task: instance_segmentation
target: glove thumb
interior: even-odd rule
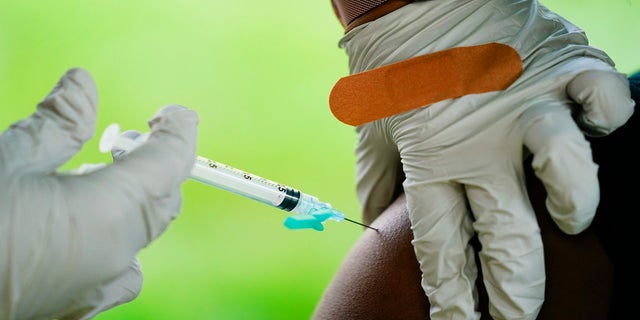
[[[113,155],[116,161],[101,173],[118,182],[111,187],[118,194],[126,195],[119,200],[119,206],[130,208],[129,211],[140,210],[140,200],[144,199],[149,205],[142,211],[147,231],[146,243],[156,238],[178,214],[181,204],[180,185],[189,177],[195,161],[196,153],[197,126],[199,119],[195,111],[176,105],[170,105],[159,110],[148,123],[151,129],[148,139],[139,147],[122,155],[118,154],[118,150],[114,150]],[[138,132],[126,132],[135,136]]]

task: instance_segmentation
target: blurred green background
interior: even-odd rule
[[[197,110],[200,116],[198,154],[310,193],[359,220],[359,208],[354,189],[353,161],[354,130],[334,119],[327,106],[328,94],[335,80],[348,73],[346,54],[336,46],[343,30],[332,12],[330,0],[298,1],[134,0],[28,0],[16,1],[0,0],[0,129],[29,115],[68,67],[82,66],[92,73],[98,85],[100,100],[96,135],[63,169],[77,168],[82,163],[110,162],[110,156],[98,153],[97,140],[106,126],[116,121],[125,129],[147,130],[146,122],[162,105],[181,104]],[[184,202],[182,213],[161,238],[139,253],[146,281],[138,299],[97,316],[98,320],[133,319],[308,319],[336,269],[363,230],[346,222],[327,221],[325,231],[304,230],[290,231],[282,225],[285,212],[190,180],[183,187]],[[584,28],[594,45],[603,49],[615,60],[620,71],[630,73],[640,69],[640,0],[550,0],[542,2]]]

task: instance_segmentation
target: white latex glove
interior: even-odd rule
[[[577,115],[575,118],[577,123],[583,132],[587,135],[597,137],[606,136],[627,122],[633,113],[635,104],[631,97],[628,80],[625,74],[598,70],[593,70],[578,74],[567,86],[567,93],[579,106]]]
[[[142,278],[135,256],[138,251],[160,235],[177,215],[181,206],[180,184],[187,178],[194,163],[198,117],[195,112],[179,106],[168,106],[158,111],[149,122],[151,136],[145,144],[113,164],[77,175],[56,172],[57,168],[77,153],[94,134],[97,102],[96,86],[90,75],[83,69],[71,69],[65,74],[47,97],[38,104],[36,112],[28,118],[14,124],[0,136],[0,319],[88,319],[102,311],[135,298],[139,292]]]
[[[480,94],[453,95],[437,102],[360,125],[356,150],[358,191],[367,223],[391,203],[401,172],[407,176],[403,183],[413,234],[412,242],[422,274],[422,287],[429,298],[431,319],[479,319],[475,282],[478,276],[470,240],[476,234],[481,245],[478,257],[489,299],[489,312],[493,319],[536,319],[545,298],[546,284],[544,248],[535,214],[528,197],[523,165],[523,149],[532,155],[532,167],[547,192],[546,207],[557,226],[567,234],[578,234],[590,225],[595,215],[600,195],[597,164],[593,161],[590,145],[583,134],[599,136],[612,132],[628,120],[634,109],[625,77],[614,69],[613,61],[602,51],[589,45],[584,31],[535,1],[496,0],[492,1],[417,1],[346,33],[339,43],[348,53],[350,73],[360,73],[422,55],[495,42],[509,46],[517,52],[522,62],[522,73],[505,90]],[[408,101],[394,96],[406,91],[396,89],[394,80],[384,79],[379,86],[389,86],[390,103]],[[430,72],[431,67],[413,69],[426,79],[443,77],[441,73]],[[417,82],[405,85],[429,91],[432,87]],[[453,87],[464,84],[456,72]]]

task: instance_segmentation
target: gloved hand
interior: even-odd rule
[[[37,111],[28,118],[14,124],[0,136],[0,255],[0,319],[87,319],[102,311],[135,298],[139,292],[142,278],[135,255],[163,232],[179,212],[181,205],[180,184],[186,180],[194,164],[198,117],[195,112],[175,105],[160,109],[149,122],[151,134],[147,142],[115,163],[81,174],[58,173],[56,169],[78,152],[86,141],[94,134],[97,103],[96,86],[91,76],[84,69],[70,69],[60,80],[47,97],[37,105]]]
[[[593,161],[590,146],[584,135],[604,136],[625,123],[634,111],[625,77],[615,70],[613,62],[603,51],[591,46],[582,30],[535,1],[503,1],[455,2],[417,1],[351,30],[338,43],[348,54],[351,79],[359,79],[346,95],[357,96],[348,113],[384,116],[368,117],[357,125],[356,167],[358,197],[363,205],[364,223],[370,223],[389,205],[401,182],[405,192],[413,236],[412,243],[422,271],[422,286],[432,306],[431,319],[478,319],[475,281],[478,271],[469,241],[475,233],[481,245],[479,256],[485,286],[489,295],[489,308],[492,318],[535,319],[545,299],[545,255],[539,227],[528,197],[523,165],[525,152],[531,155],[531,165],[547,192],[546,206],[556,225],[567,234],[579,234],[592,223],[599,200],[598,164]],[[518,56],[518,64],[508,63],[507,54],[476,60],[477,49],[493,43],[510,47]],[[485,92],[476,89],[493,88],[497,76],[511,70],[520,74],[505,89]],[[386,92],[387,99],[358,99],[358,93],[366,97]],[[405,111],[390,114],[376,111],[391,108]]]

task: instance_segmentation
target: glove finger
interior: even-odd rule
[[[572,99],[582,106],[576,118],[577,123],[586,134],[592,136],[602,136],[607,135],[621,126],[631,117],[634,109],[634,101],[632,100],[628,81],[625,75],[617,72],[598,70],[591,70],[579,74],[567,85],[567,92]]]
[[[532,166],[536,175],[542,182],[547,192],[546,206],[554,221],[563,232],[570,234],[576,234],[581,232],[589,226],[594,217],[599,200],[598,165],[592,161],[590,145],[571,118],[568,110],[549,105],[544,108],[530,108],[522,118],[527,128],[523,141],[525,146],[533,154]]]
[[[404,178],[399,154],[396,147],[388,143],[382,135],[377,131],[368,126],[358,127],[359,141],[356,151],[357,193],[362,206],[362,215],[363,223],[368,224],[372,223],[390,204],[401,191]]]
[[[151,129],[151,133],[147,141],[134,150],[121,157],[110,166],[99,172],[100,180],[105,183],[104,188],[112,191],[115,195],[112,201],[118,202],[118,207],[122,210],[136,213],[141,212],[147,236],[144,245],[154,239],[163,232],[170,221],[177,215],[181,205],[180,185],[188,178],[195,161],[198,117],[196,112],[180,106],[174,105],[161,109],[149,122]]]
[[[2,148],[16,160],[6,162],[13,169],[21,169],[21,171],[42,172],[48,173],[53,171],[78,152],[84,143],[93,136],[95,127],[97,100],[97,93],[95,83],[87,71],[79,68],[67,70],[49,94],[38,104],[36,112],[28,118],[16,123],[2,135]]]
[[[177,186],[187,179],[193,167],[196,156],[196,145],[198,117],[196,112],[177,105],[172,105],[163,108],[148,122],[151,130],[149,138],[143,145],[132,151],[123,159],[117,163],[123,172],[127,172],[136,181],[141,181],[144,187],[150,190],[164,191]]]

